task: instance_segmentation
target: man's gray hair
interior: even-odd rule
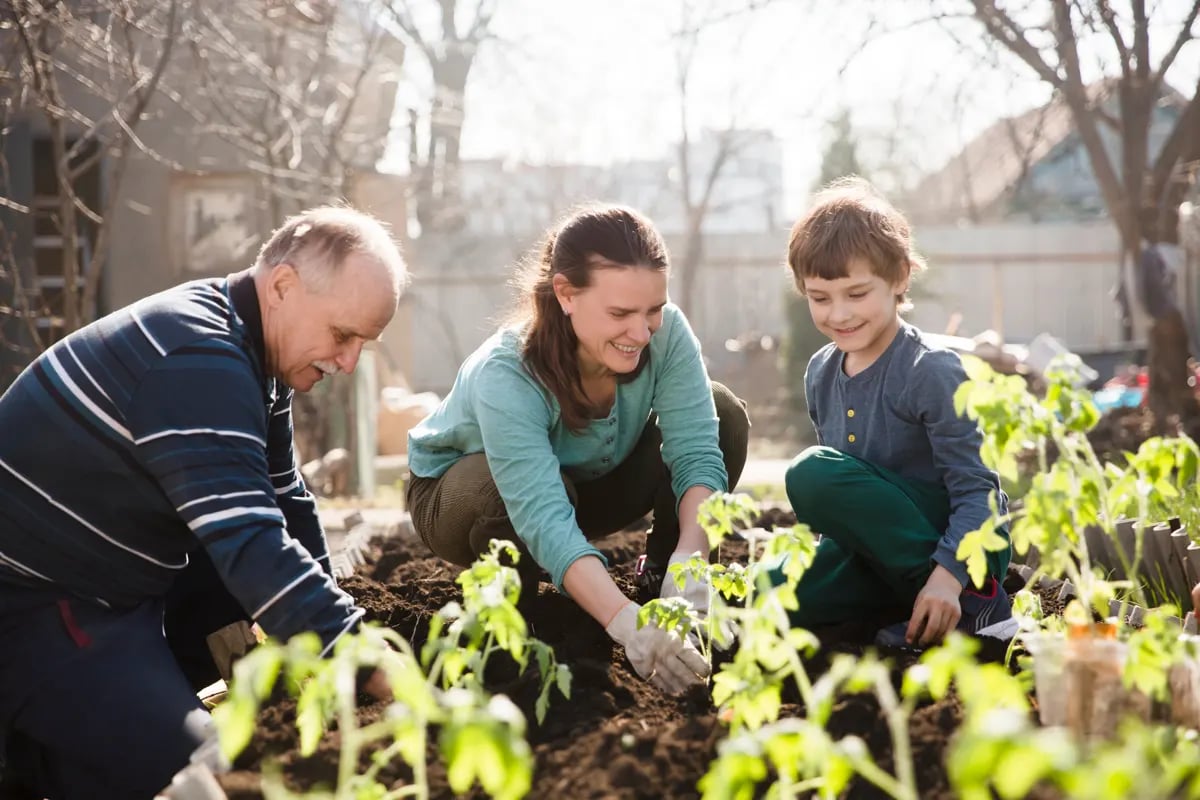
[[[346,206],[322,206],[309,209],[290,217],[275,231],[261,249],[255,263],[256,270],[269,270],[280,264],[288,263],[296,269],[309,289],[318,293],[330,290],[347,257],[360,254],[373,258],[392,274],[397,283],[397,291],[402,290],[407,281],[407,271],[398,245],[392,236],[387,225],[371,215]]]

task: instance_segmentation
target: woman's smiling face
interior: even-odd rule
[[[568,314],[578,342],[577,350],[581,376],[588,377],[629,373],[636,369],[652,336],[662,324],[663,308],[668,301],[667,274],[664,270],[614,265],[591,269],[591,284],[583,288],[572,287],[564,278],[555,281],[555,292],[564,311]]]

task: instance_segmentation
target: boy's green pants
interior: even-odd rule
[[[868,618],[883,610],[903,607],[910,610],[935,564],[931,558],[948,524],[950,509],[948,494],[942,485],[908,480],[895,473],[829,447],[817,446],[802,451],[789,466],[785,479],[786,492],[799,521],[823,536],[813,563],[801,579],[797,592],[799,610],[790,614],[793,625],[804,627],[838,624]],[[1010,550],[988,553],[989,573],[1001,581],[1007,569]],[[778,567],[771,572],[774,583],[784,582]]]

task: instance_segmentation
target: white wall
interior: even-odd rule
[[[969,228],[927,227],[919,231],[918,247],[930,262],[930,270],[919,279],[910,320],[931,332],[943,332],[955,311],[963,314],[958,334],[971,336],[989,328],[999,330],[1009,342],[1026,343],[1046,331],[1079,352],[1119,347],[1121,335],[1110,295],[1118,271],[1117,236],[1108,224],[1091,223],[1072,225],[999,225]],[[417,262],[413,285],[411,382],[416,389],[444,392],[450,387],[460,361],[489,334],[512,300],[507,282],[515,256],[534,243],[481,242],[452,271],[425,269]],[[733,367],[739,357],[725,350],[724,342],[752,330],[779,337],[785,331],[784,298],[792,289],[785,263],[787,232],[707,237],[698,292],[698,307],[688,312],[714,371]]]

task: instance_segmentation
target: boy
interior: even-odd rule
[[[787,260],[800,294],[806,297],[814,323],[832,341],[811,357],[805,377],[805,394],[819,444],[800,453],[786,471],[786,491],[799,520],[823,536],[814,563],[800,582],[794,624],[810,627],[873,617],[892,607],[912,608],[909,620],[880,630],[875,641],[880,645],[926,647],[955,629],[1009,640],[1017,630],[1008,598],[1000,583],[1009,561],[1009,550],[988,554],[989,575],[982,588],[973,587],[956,553],[961,538],[990,519],[989,496],[995,492],[1002,513],[1007,503],[996,476],[980,460],[981,435],[974,423],[954,413],[953,394],[966,376],[956,353],[924,343],[920,330],[902,320],[912,275],[925,267],[903,216],[862,179],[852,178],[837,181],[819,194],[815,206],[793,226]]]

